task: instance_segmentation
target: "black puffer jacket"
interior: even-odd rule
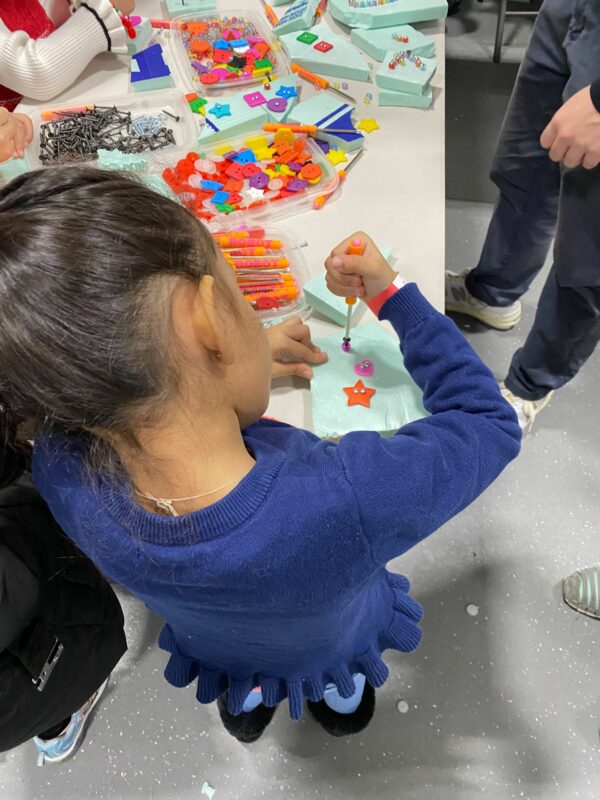
[[[0,751],[10,749],[66,719],[85,702],[102,683],[126,650],[122,611],[113,590],[89,560],[67,538],[52,517],[47,507],[29,480],[21,479],[17,484],[0,492]],[[61,652],[53,668],[49,669],[49,659],[57,652]]]

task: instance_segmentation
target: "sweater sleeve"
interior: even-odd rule
[[[413,283],[395,293],[382,307],[379,317],[390,321],[400,338],[406,367],[423,392],[425,406],[432,416],[407,424],[392,437],[384,438],[375,433],[353,433],[343,437],[336,449],[346,475],[356,495],[362,528],[370,541],[374,559],[382,564],[399,555],[433,532],[474,500],[519,452],[521,433],[515,413],[502,397],[496,381],[453,323],[430,305]]]
[[[85,0],[70,18],[55,31],[45,38],[34,40],[22,31],[8,32],[5,27],[0,25],[0,78],[4,85],[26,97],[41,101],[49,100],[70,86],[94,57],[102,52],[127,53],[126,32],[117,13],[108,0]]]

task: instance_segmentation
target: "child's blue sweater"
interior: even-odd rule
[[[84,478],[82,446],[59,437],[38,441],[34,458],[34,479],[60,525],[109,578],[126,587],[166,621],[159,643],[172,654],[164,674],[173,685],[184,686],[197,678],[197,700],[207,704],[229,688],[230,711],[238,714],[250,689],[260,684],[267,706],[289,698],[291,716],[300,717],[304,698],[321,699],[326,683],[334,682],[343,697],[354,692],[353,673],[361,671],[375,688],[389,675],[380,655],[387,648],[411,652],[420,642],[421,607],[408,594],[408,579],[385,571],[385,564],[428,536],[477,497],[519,451],[520,430],[511,407],[501,398],[496,382],[452,322],[434,310],[414,285],[407,285],[385,302],[379,317],[390,320],[400,338],[406,366],[424,393],[424,403],[431,416],[407,425],[389,439],[367,431],[348,434],[337,444],[319,439],[307,431],[263,420],[243,431],[246,443],[257,463],[231,494],[208,508],[176,518],[151,514],[136,504],[128,488],[103,482],[93,487]]]

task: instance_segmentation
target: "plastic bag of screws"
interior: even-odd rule
[[[42,164],[59,164],[90,161],[96,159],[98,150],[116,150],[128,154],[137,154],[154,151],[176,144],[173,130],[166,125],[164,116],[160,114],[134,118],[130,111],[121,111],[115,106],[102,106],[96,105],[82,109],[58,111],[54,112],[51,119],[40,126],[40,147],[39,158]]]

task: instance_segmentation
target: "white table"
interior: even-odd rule
[[[322,271],[323,260],[332,247],[355,230],[365,230],[381,245],[393,245],[396,269],[408,280],[414,280],[432,303],[441,310],[443,303],[445,195],[444,168],[445,145],[444,46],[444,22],[439,21],[416,26],[435,39],[438,69],[433,81],[434,103],[430,110],[381,107],[376,104],[377,88],[374,83],[349,82],[348,92],[358,100],[357,119],[374,117],[382,128],[368,135],[365,154],[350,174],[337,199],[329,201],[321,212],[310,211],[292,217],[283,224],[308,244],[304,251],[311,273],[315,275]],[[100,98],[128,93],[129,85],[129,70],[125,59],[106,54],[96,59],[71,88],[52,101],[52,105],[84,97]],[[280,381],[273,390],[268,414],[299,426],[310,427],[310,393],[305,382]],[[160,0],[138,0],[137,13],[153,17],[163,17]],[[310,324],[314,336],[323,336],[341,330],[334,325],[313,317]],[[237,1],[231,8],[247,7],[262,15],[262,7],[257,0]],[[364,309],[356,315],[356,322],[372,319],[370,312]],[[308,97],[313,90],[307,83],[303,85],[303,97]],[[36,103],[23,102],[22,111],[35,109]],[[327,21],[335,30],[343,30],[328,14]],[[370,104],[364,104],[365,95],[370,92],[375,100]],[[163,44],[169,57],[170,40],[164,37]],[[220,1],[219,9],[227,7]],[[274,10],[281,16],[280,7]]]

